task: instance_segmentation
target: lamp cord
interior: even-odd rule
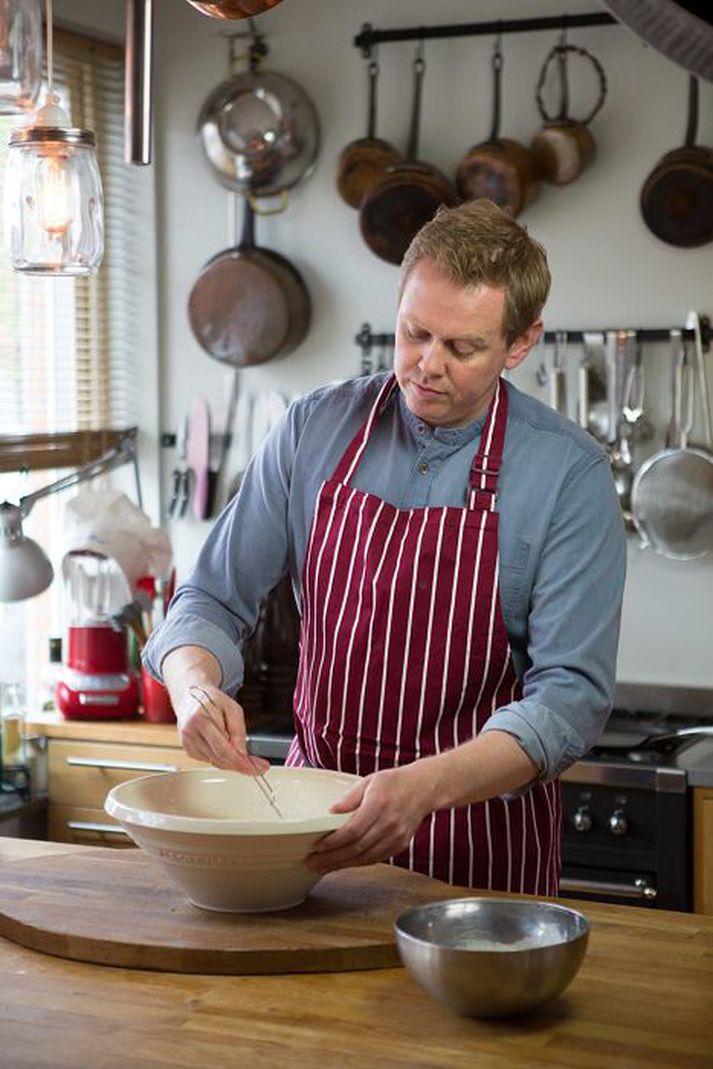
[[[52,31],[53,23],[53,0],[46,0],[46,7],[47,65],[48,95],[53,96],[53,35]]]

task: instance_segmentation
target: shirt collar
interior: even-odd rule
[[[425,439],[432,438],[441,443],[457,448],[464,446],[480,436],[487,417],[487,412],[477,419],[459,427],[433,427],[427,424],[414,414],[408,406],[402,391],[398,389],[398,402],[401,415],[415,439],[421,441]]]

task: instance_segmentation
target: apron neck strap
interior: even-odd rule
[[[390,399],[396,388],[397,384],[396,374],[392,373],[384,382],[366,420],[349,445],[336,468],[332,477],[336,481],[344,484],[348,484],[356,469],[366,448],[377,419]]]
[[[483,507],[495,512],[497,500],[498,480],[502,462],[507,421],[508,395],[503,380],[498,378],[495,391],[481,435],[478,449],[470,469],[468,502],[470,508]]]

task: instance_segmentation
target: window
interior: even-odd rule
[[[143,264],[145,178],[123,161],[123,98],[124,56],[121,48],[58,30],[55,34],[55,83],[64,106],[69,108],[73,124],[95,130],[105,198],[105,256],[98,274],[90,278],[44,278],[14,274],[4,249],[0,249],[0,436],[119,429],[137,424],[139,404],[137,354],[142,348],[137,334],[145,309],[137,306],[144,288],[136,282],[145,271]],[[33,703],[47,658],[48,637],[62,633],[61,584],[57,577],[47,593],[23,603],[0,605],[0,681],[25,683],[27,701]],[[63,506],[72,495],[72,491],[38,501],[23,527],[44,547],[59,572],[57,555]],[[4,459],[0,444],[0,500],[13,501],[56,480],[65,472],[56,470],[9,471],[17,462]],[[5,169],[9,129],[17,118],[0,116],[0,183]],[[131,478],[126,478],[126,492],[135,499]]]

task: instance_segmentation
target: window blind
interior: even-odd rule
[[[141,255],[136,225],[142,193],[137,172],[123,161],[124,59],[121,48],[78,35],[56,30],[54,63],[55,87],[75,126],[91,128],[96,134],[98,160],[104,190],[105,255],[97,275],[89,278],[42,278],[13,273],[4,248],[0,243],[0,435],[35,434],[120,429],[137,424],[139,388],[137,327],[142,311],[132,279],[137,278]],[[56,576],[48,591],[26,602],[0,605],[0,682],[21,682],[28,708],[36,711],[50,635],[63,635],[65,623],[58,552],[64,507],[72,492],[41,499],[23,525],[26,533],[40,543],[53,561]],[[0,465],[0,499],[17,503],[21,497],[58,479],[64,470],[7,471],[3,473]],[[9,131],[17,118],[0,116],[0,187],[4,181]],[[104,476],[91,484],[101,487]]]
[[[90,278],[44,278],[14,274],[5,255],[0,258],[0,434],[119,428],[132,424],[136,406],[136,347],[131,331],[137,315],[131,281],[139,250],[132,234],[132,170],[123,160],[123,52],[118,48],[64,32],[55,33],[55,86],[75,125],[95,130],[105,204],[105,255],[100,271]],[[0,118],[0,179],[7,159],[7,143],[13,117]]]

